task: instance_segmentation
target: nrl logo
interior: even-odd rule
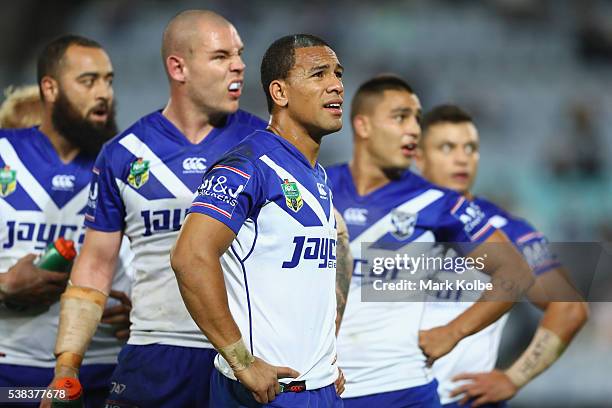
[[[303,206],[303,200],[300,192],[297,186],[296,182],[292,182],[285,178],[281,185],[283,193],[285,197],[287,206],[292,210],[297,213]]]
[[[395,209],[391,213],[391,222],[393,229],[391,232],[392,235],[399,240],[403,240],[409,237],[413,234],[416,224],[418,214],[410,213]]]
[[[6,197],[14,192],[16,188],[17,183],[16,176],[16,170],[11,170],[8,165],[1,169],[0,170],[0,197]]]
[[[148,181],[149,177],[149,162],[141,157],[131,163],[130,168],[130,173],[128,177],[128,183],[133,187],[137,189],[141,187]]]

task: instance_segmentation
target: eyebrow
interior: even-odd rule
[[[101,74],[98,72],[86,72],[81,74],[77,76],[77,79],[79,79],[87,77],[97,77],[102,76],[107,77],[109,76],[114,77],[114,73],[115,72],[111,71],[105,74]]]
[[[421,113],[421,109],[418,109],[416,110],[412,108],[406,107],[398,107],[400,108],[395,108],[391,110],[391,113],[415,113],[418,115]]]
[[[216,50],[208,51],[208,53],[212,54],[216,54],[218,53],[227,55],[231,55],[232,53],[232,52],[225,49],[218,49]],[[238,53],[240,53],[244,51],[244,46],[243,46],[238,49]]]
[[[322,65],[316,66],[310,69],[309,72],[314,72],[320,70],[325,70],[330,68],[330,64],[324,64]],[[339,63],[337,65],[337,69],[338,69],[343,72],[344,71],[344,67]]]

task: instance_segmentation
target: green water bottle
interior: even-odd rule
[[[56,379],[53,385],[54,392],[57,395],[52,399],[51,408],[83,408],[83,393],[81,384],[77,378],[67,377]]]
[[[59,272],[69,272],[71,268],[72,262],[76,256],[76,249],[72,240],[67,240],[61,237],[55,241],[50,243],[45,251],[34,263],[34,265],[42,269]],[[9,302],[5,302],[5,305],[8,309],[16,311],[37,310],[39,309],[29,309],[28,306],[16,304]]]
[[[69,272],[73,261],[76,256],[76,249],[72,240],[67,240],[62,237],[49,244],[46,250],[35,263],[36,266],[42,269],[59,272]]]

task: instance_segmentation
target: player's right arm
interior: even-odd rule
[[[528,264],[504,233],[494,229],[476,204],[460,199],[451,213],[453,217],[449,217],[450,222],[438,232],[449,238],[449,242],[472,242],[462,249],[467,258],[480,259],[484,265],[483,271],[491,276],[492,290],[484,291],[479,300],[446,325],[419,332],[419,345],[426,356],[429,365],[452,350],[460,340],[485,328],[505,314],[513,305],[531,286],[534,280]],[[474,223],[473,220],[482,220]]]
[[[288,367],[275,367],[252,355],[242,339],[241,333],[230,312],[227,295],[220,258],[235,238],[234,232],[224,224],[206,215],[194,213],[189,215],[181,229],[179,236],[171,254],[171,265],[177,277],[180,291],[187,308],[195,322],[217,350],[230,365],[237,379],[251,391],[258,402],[267,403],[273,400],[280,392],[278,378],[296,377],[300,374]]]
[[[107,153],[108,144],[100,153],[94,166],[85,218],[86,231],[84,242],[71,272],[70,283],[61,299],[60,318],[55,350],[56,359],[56,377],[71,375],[77,375],[85,352],[102,317],[107,298],[111,292],[111,288],[123,235],[125,209],[115,179],[114,172],[107,158],[113,156]]]
[[[258,403],[269,403],[280,393],[279,378],[296,377],[300,374],[290,368],[273,366],[254,356],[244,342],[239,328],[230,312],[226,287],[220,259],[231,245],[242,225],[263,200],[262,190],[259,185],[260,181],[257,170],[248,160],[239,157],[222,161],[206,173],[190,212],[181,228],[178,238],[171,252],[171,265],[176,275],[181,295],[192,318],[222,357],[228,362],[238,380],[251,391]]]

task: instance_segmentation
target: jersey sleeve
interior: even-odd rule
[[[123,231],[125,224],[125,207],[111,167],[109,163],[109,155],[106,145],[100,153],[92,170],[93,172],[85,217],[85,223],[86,227],[97,230],[107,232]]]
[[[445,202],[445,207],[442,212],[439,227],[435,232],[439,241],[458,243],[471,243],[478,244],[484,242],[496,229],[489,221],[489,216],[475,203],[457,194],[449,194]],[[466,250],[475,246],[473,245],[467,245]]]
[[[538,276],[557,268],[561,266],[561,264],[554,253],[551,251],[549,243],[545,235],[538,231],[532,226],[525,222],[521,222],[520,236],[517,237],[514,243],[521,253],[529,265],[534,275]]]
[[[204,175],[202,184],[198,188],[197,193],[189,212],[205,214],[221,222],[227,226],[236,234],[248,218],[255,216],[259,208],[265,201],[262,185],[262,177],[259,171],[251,161],[241,156],[228,156],[215,164]]]

